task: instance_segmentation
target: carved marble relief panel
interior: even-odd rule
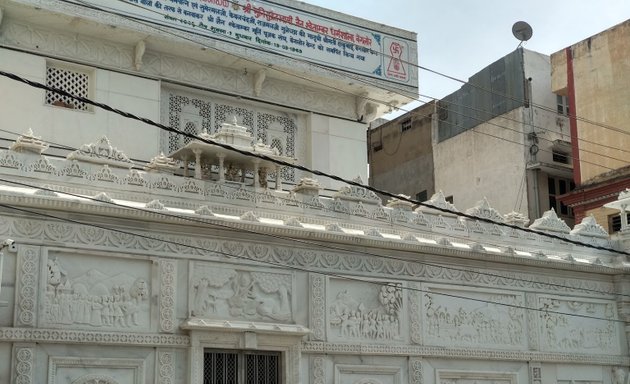
[[[436,382],[439,384],[517,384],[517,373],[501,372],[492,372],[470,371],[440,370],[437,370],[436,375]]]
[[[120,358],[94,358],[50,356],[48,363],[48,384],[64,384],[68,383],[77,384],[140,384],[145,383],[145,361],[142,359]]]
[[[463,346],[469,346],[499,348],[527,348],[525,311],[512,306],[523,306],[524,302],[523,294],[517,292],[513,293],[502,291],[453,286],[431,285],[424,285],[423,290],[427,292],[422,295],[422,315],[424,342],[428,345]]]
[[[295,284],[293,274],[268,270],[233,267],[227,267],[223,264],[218,265],[213,263],[191,262],[189,297],[189,307],[192,316],[204,318],[264,321],[286,323],[293,323],[293,309],[295,305],[294,290]]]
[[[402,342],[406,340],[405,332],[406,326],[404,311],[404,293],[401,284],[375,281],[371,282],[352,281],[330,277],[327,289],[327,333],[329,341],[342,341],[346,342],[350,340],[378,342]]]
[[[335,384],[402,384],[402,368],[398,366],[372,365],[361,365],[335,364],[334,368]]]
[[[540,295],[538,299],[538,308],[545,311],[538,312],[540,332],[539,333],[541,351],[566,351],[596,354],[618,354],[620,350],[620,343],[621,337],[618,332],[618,324],[613,320],[616,320],[616,303],[613,301]]]
[[[117,258],[109,258],[87,255],[52,253],[46,258],[41,277],[42,305],[41,320],[42,326],[60,328],[114,330],[150,330],[150,315],[151,263],[146,261]]]

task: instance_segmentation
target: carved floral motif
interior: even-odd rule
[[[16,325],[21,326],[34,326],[36,322],[38,295],[39,261],[39,252],[37,248],[31,247],[25,247],[20,249],[19,260],[19,266],[17,279],[18,283],[18,302],[16,314]]]

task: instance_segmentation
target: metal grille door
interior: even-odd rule
[[[246,354],[245,357],[246,384],[279,384],[279,355],[263,354]]]
[[[238,354],[234,353],[228,353],[206,352],[204,355],[204,384],[239,384],[238,377]]]
[[[204,354],[204,361],[203,384],[281,384],[280,373],[280,353],[267,352],[261,353],[234,351],[218,351],[206,350]]]

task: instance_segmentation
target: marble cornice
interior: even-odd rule
[[[439,358],[475,360],[514,361],[535,361],[553,363],[572,363],[606,365],[618,365],[625,366],[630,364],[630,357],[618,355],[604,355],[552,352],[528,351],[508,351],[468,348],[455,348],[436,346],[383,345],[359,343],[354,344],[322,342],[303,342],[302,347],[302,354],[347,354],[401,356],[414,356],[430,358]]]
[[[0,329],[0,342],[7,342],[57,343],[72,344],[106,345],[160,347],[179,348],[186,348],[190,347],[190,338],[186,335],[181,335],[150,333],[106,332],[82,330],[62,329],[32,328],[18,328],[4,327]]]
[[[59,199],[47,196],[31,196],[0,194],[0,202],[14,206],[40,208],[56,211],[65,211],[85,214],[88,222],[88,217],[96,215],[120,219],[137,220],[158,223],[165,233],[172,233],[167,226],[185,223],[190,227],[185,231],[189,234],[192,227],[201,227],[214,224],[220,230],[240,230],[264,235],[269,234],[307,241],[318,241],[336,244],[340,246],[365,247],[378,250],[385,249],[429,255],[438,255],[467,260],[472,262],[477,261],[567,270],[572,271],[597,273],[609,275],[623,273],[630,270],[630,267],[619,265],[599,265],[591,263],[578,263],[532,256],[507,256],[503,253],[483,252],[471,249],[456,248],[450,245],[430,244],[363,235],[357,235],[325,230],[315,230],[278,224],[273,224],[212,216],[200,216],[179,214],[167,211],[156,211],[145,209],[136,209],[92,201],[81,202],[71,199]],[[252,211],[244,206],[243,213]],[[354,252],[351,247],[346,252]],[[433,237],[441,237],[434,233]],[[413,234],[413,228],[408,230]],[[447,234],[441,238],[448,238]],[[526,248],[523,243],[522,248]]]

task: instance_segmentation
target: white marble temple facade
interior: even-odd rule
[[[375,193],[357,186],[342,186],[287,167],[277,174],[230,167],[229,178],[200,154],[195,165],[173,162],[161,153],[191,141],[97,109],[77,111],[62,105],[44,104],[45,93],[0,77],[0,90],[11,90],[0,106],[0,128],[21,135],[3,138],[0,153],[0,243],[11,238],[15,243],[0,250],[0,383],[96,384],[207,383],[206,353],[230,354],[239,370],[248,356],[263,357],[281,384],[628,384],[628,334],[630,282],[626,255],[571,244],[566,239],[621,251],[624,242],[608,236],[588,219],[571,230],[551,211],[528,227],[561,236],[561,240],[446,213],[395,199],[384,205]],[[92,83],[91,98],[207,138],[234,121],[255,149],[294,159],[303,165],[350,178],[365,174],[365,125],[356,118],[372,107],[351,94],[272,73],[273,66],[282,64],[282,57],[274,57],[266,75],[228,59],[112,15],[96,21],[96,13],[57,1],[0,0],[0,68],[45,83],[47,65],[60,65],[90,74]],[[481,217],[523,226],[528,220],[515,212],[502,215],[480,196],[480,203],[466,211]],[[357,92],[341,76],[310,67],[307,76]],[[439,192],[427,203],[456,211]],[[289,0],[278,2],[311,11],[318,8]],[[366,86],[373,96],[385,96],[377,83]],[[362,27],[382,28],[367,21],[349,18]],[[406,33],[383,26],[390,33]]]

